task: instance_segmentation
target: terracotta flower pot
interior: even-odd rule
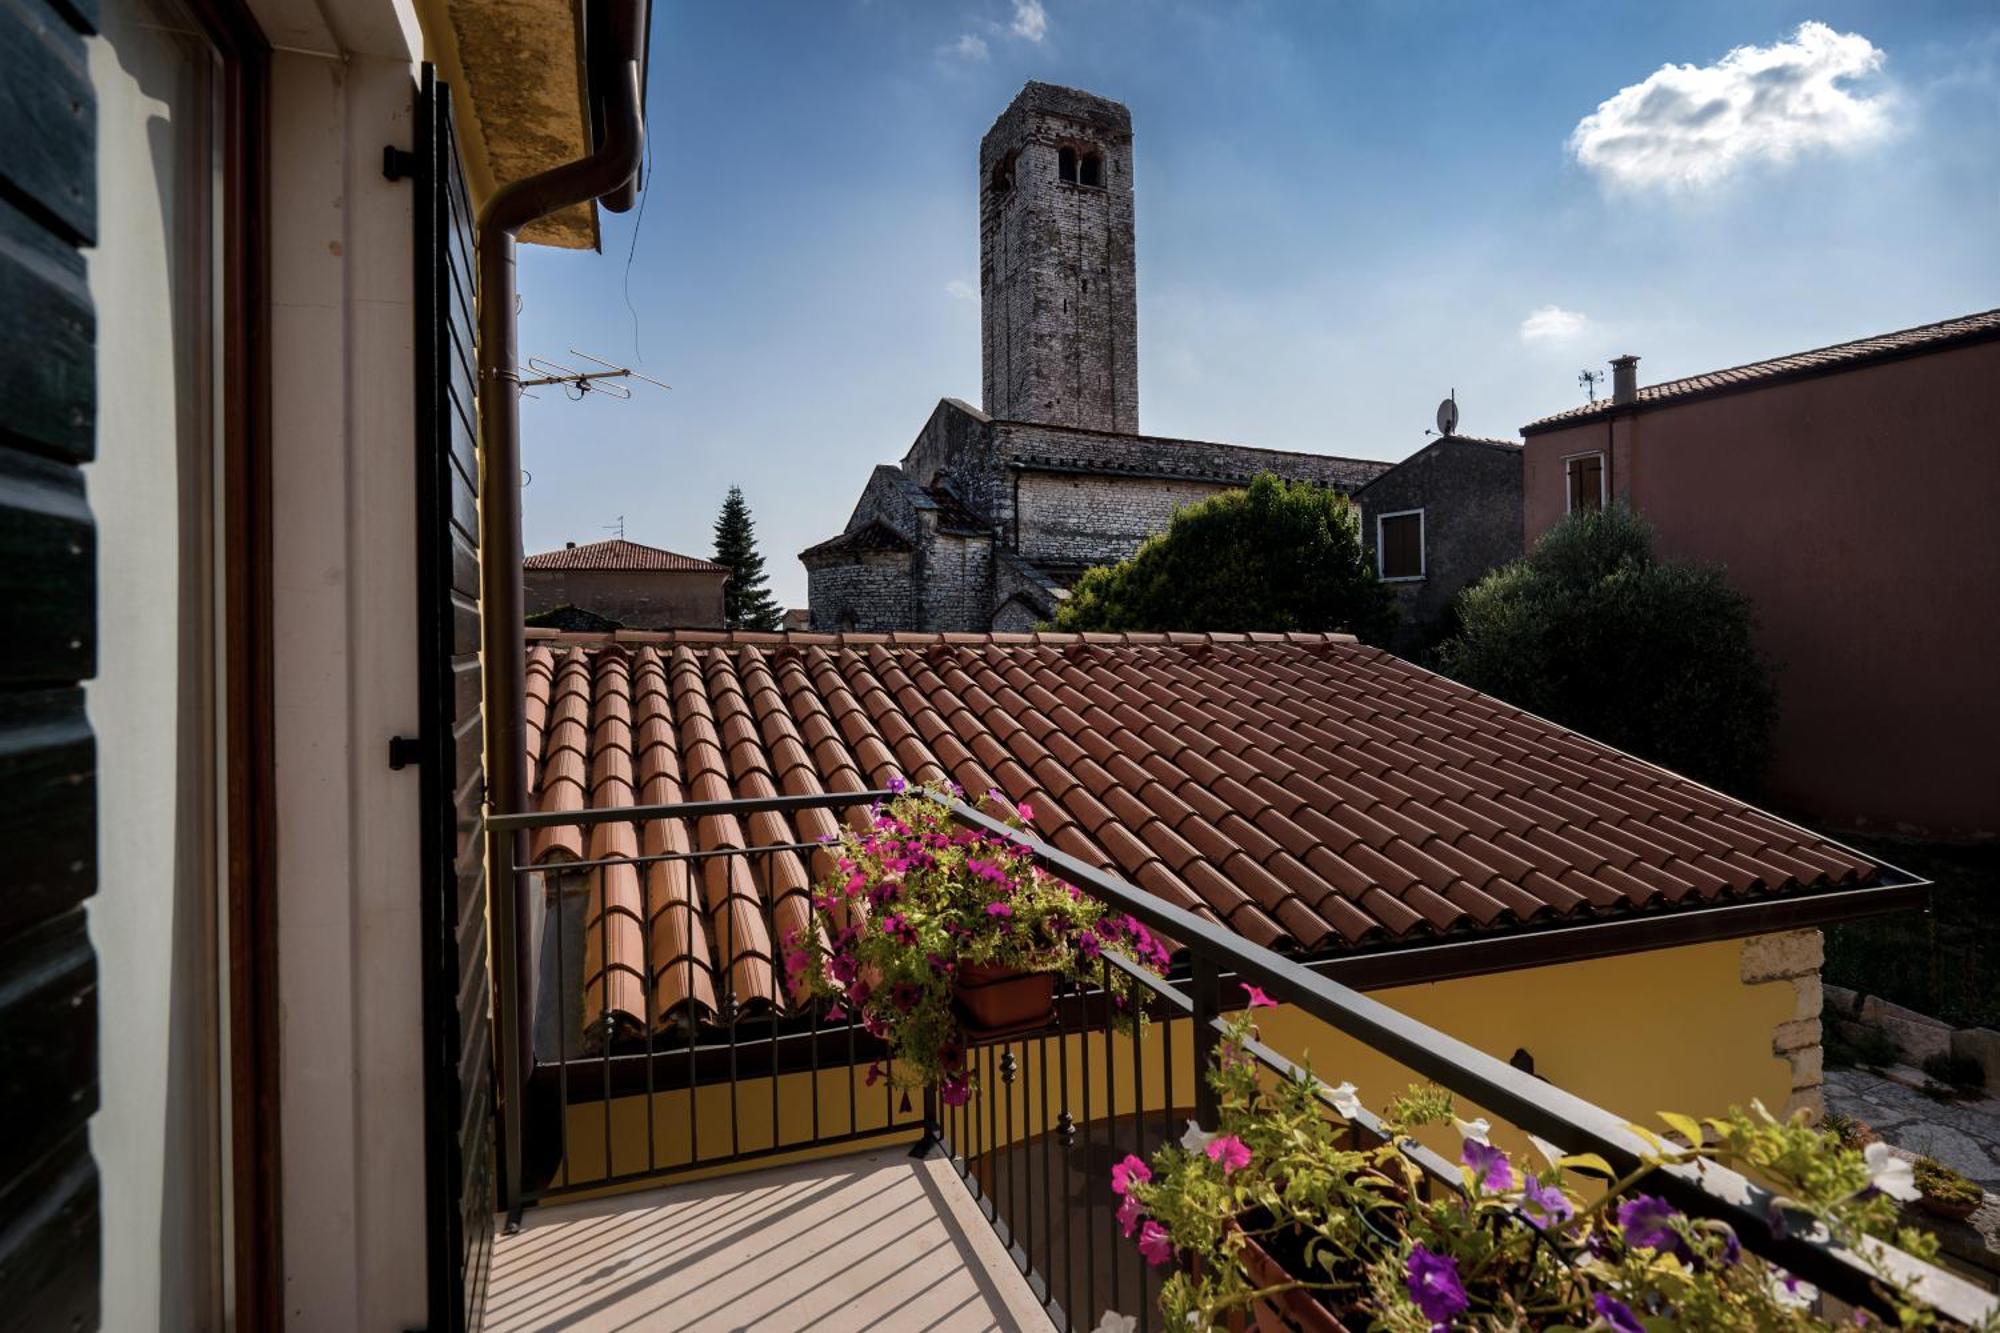
[[[1295,1288],[1258,1301],[1253,1307],[1258,1333],[1348,1333],[1347,1327],[1309,1291]],[[1294,1279],[1255,1239],[1245,1234],[1240,1260],[1250,1281],[1257,1287],[1273,1286]]]
[[[966,962],[960,964],[954,982],[954,995],[969,1037],[978,1038],[1037,1029],[1053,1021],[1056,974],[1047,972],[1022,972],[1006,967]]]
[[[1941,1219],[1956,1221],[1964,1221],[1980,1208],[1983,1198],[1948,1200],[1928,1194],[1920,1194],[1916,1205],[1923,1211]]]

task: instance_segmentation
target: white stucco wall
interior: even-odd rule
[[[85,697],[97,740],[100,880],[88,914],[99,966],[100,1108],[90,1125],[102,1182],[103,1327],[112,1330],[215,1328],[221,1307],[219,982],[214,579],[212,548],[214,441],[200,370],[205,358],[200,248],[186,219],[200,214],[203,105],[196,63],[140,0],[107,0],[88,58],[98,97],[100,226],[97,246],[85,252],[98,322],[98,457],[85,473],[98,530],[99,667]]]
[[[272,296],[274,577],[284,1261],[287,1327],[330,1330],[411,1328],[425,1323],[423,1089],[419,972],[418,771],[387,768],[388,739],[418,732],[412,269],[413,185],[381,176],[382,145],[410,146],[415,83],[409,59],[349,53],[343,61],[280,52],[273,64]]]

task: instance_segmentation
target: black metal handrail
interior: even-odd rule
[[[1015,844],[1040,867],[1132,917],[1178,947],[1177,965],[1165,979],[1137,967],[1124,970],[1151,994],[1151,1007],[1168,1019],[1192,1022],[1197,1071],[1210,1065],[1224,1030],[1226,984],[1250,983],[1512,1124],[1571,1153],[1597,1153],[1624,1175],[1658,1152],[1626,1120],[1207,920],[1108,874],[955,798],[932,794],[958,822]],[[1772,1194],[1734,1172],[1708,1163],[1658,1167],[1647,1185],[1688,1213],[1726,1221],[1752,1251],[1845,1302],[1892,1314],[1878,1283],[1882,1274],[1948,1317],[1975,1324],[2000,1309],[1994,1298],[1959,1278],[1873,1241],[1866,1256],[1838,1245],[1823,1235],[1782,1232],[1771,1225]],[[668,819],[694,822],[708,816],[844,808],[892,799],[888,790],[608,808],[494,817],[495,832]],[[989,1160],[996,1146],[1014,1142],[1016,1126],[978,1123],[1000,1104],[943,1112],[926,1097],[924,1128],[927,1141],[944,1140],[976,1194],[991,1195],[965,1168],[963,1142],[984,1143]],[[1004,1206],[982,1196],[985,1209],[1052,1311],[1058,1302],[1048,1275],[1032,1272],[1034,1216],[1017,1226]],[[1408,1142],[1398,1145],[1429,1177],[1456,1188],[1458,1171],[1435,1153]],[[1114,1080],[1108,1024],[1080,1030],[1066,1017],[1046,1036],[1103,1035],[1103,1083],[1109,1099]],[[815,845],[795,841],[770,847],[706,848],[678,856],[756,855],[781,849],[803,854]],[[1214,1125],[1213,1093],[1199,1073],[1192,1079],[1197,1118]],[[1252,1041],[1248,1053],[1282,1075],[1298,1072],[1285,1055]],[[1061,1014],[1090,1015],[1089,995],[1071,995]],[[1008,1049],[994,1071],[1012,1085],[1014,1053]],[[1364,1112],[1358,1129],[1381,1137],[1381,1121]],[[1043,1253],[1052,1253],[1053,1216],[1042,1219]],[[1090,1120],[1090,1071],[1083,1070],[1084,1119]],[[642,859],[612,858],[576,864],[579,869]],[[1133,1116],[1141,1128],[1148,1113],[1141,1095]],[[506,1132],[517,1135],[521,1116],[509,1114]],[[733,1026],[729,1059],[733,1079],[737,1058]],[[1011,1123],[1015,1101],[1010,1090],[1003,1105]],[[1166,1081],[1169,1102],[1175,1081],[1170,1066]],[[1142,1080],[1135,1043],[1133,1077]],[[1064,1106],[1064,1133],[1074,1133]],[[522,870],[564,871],[562,865]]]

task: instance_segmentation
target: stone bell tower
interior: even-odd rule
[[[1137,434],[1137,357],[1132,136],[1129,112],[1123,105],[1079,90],[1029,81],[984,137],[980,149],[980,233],[984,410],[992,417],[1123,433]]]

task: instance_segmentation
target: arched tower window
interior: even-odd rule
[[[1065,182],[1078,183],[1078,153],[1073,147],[1064,146],[1059,149],[1058,158],[1058,169],[1059,179]]]
[[[1096,152],[1087,152],[1082,155],[1079,176],[1080,183],[1086,186],[1104,188],[1104,167],[1102,155]]]

